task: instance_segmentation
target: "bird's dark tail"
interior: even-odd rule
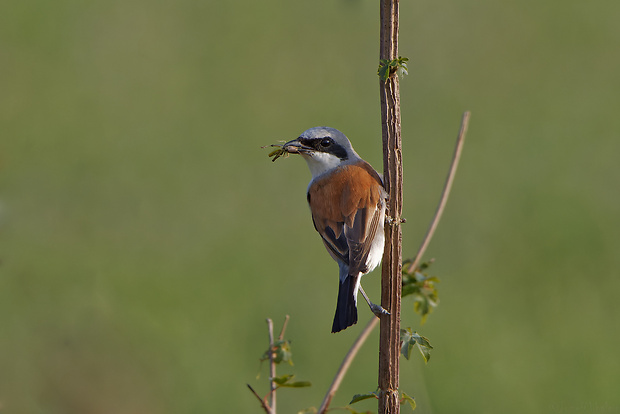
[[[356,277],[349,275],[339,284],[338,298],[336,310],[332,328],[332,333],[339,332],[357,323],[358,317],[355,296],[355,287],[359,276]]]

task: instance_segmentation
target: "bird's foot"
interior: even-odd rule
[[[370,303],[370,308],[374,315],[378,317],[379,319],[381,316],[382,315],[390,315],[390,313],[381,306],[373,303]]]
[[[390,216],[386,216],[385,219],[385,223],[391,226],[395,226],[400,224],[402,223],[406,223],[406,219],[401,217],[402,218],[395,218]]]

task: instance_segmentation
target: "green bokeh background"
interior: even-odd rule
[[[282,414],[319,404],[344,353],[371,314],[362,306],[360,324],[336,336],[329,332],[335,304],[337,269],[313,229],[304,197],[310,172],[299,158],[270,162],[261,146],[293,138],[309,127],[329,124],[349,135],[359,153],[380,171],[382,166],[378,85],[378,5],[375,1],[333,0],[307,2],[257,1],[25,0],[0,3],[0,411],[4,413],[180,413],[261,412],[246,383],[265,393],[267,370],[257,362],[267,345],[265,317],[275,318],[277,331],[287,313],[292,317],[286,334],[293,342],[295,367],[279,370],[313,382],[312,388],[284,390],[278,396]],[[410,74],[401,82],[405,185],[404,253],[409,257],[416,251],[437,203],[463,110],[473,111],[468,140],[449,205],[426,257],[437,258],[431,273],[440,277],[440,305],[422,328],[409,300],[404,302],[404,322],[429,338],[436,349],[428,366],[418,358],[401,364],[401,388],[416,398],[420,413],[619,412],[620,408],[619,306],[620,228],[620,52],[620,2],[610,0],[576,1],[422,1],[401,4],[401,54],[410,58]],[[378,335],[372,334],[334,400],[336,407],[346,404],[352,395],[376,388]],[[364,279],[372,298],[380,295],[377,271]],[[360,403],[358,409],[377,409],[373,401]]]

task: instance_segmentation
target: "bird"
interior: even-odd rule
[[[388,196],[381,177],[368,162],[364,161],[355,151],[346,135],[334,128],[322,126],[308,129],[297,138],[282,145],[282,151],[289,154],[299,154],[306,161],[312,176],[307,189],[307,199],[310,209],[315,230],[319,233],[327,251],[339,266],[339,285],[336,310],[332,326],[332,333],[339,332],[355,324],[358,320],[357,303],[357,294],[360,290],[372,312],[378,317],[382,314],[389,314],[384,308],[371,302],[361,286],[361,277],[375,269],[381,261],[384,249],[384,224],[386,213],[386,204]]]

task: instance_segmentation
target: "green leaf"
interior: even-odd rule
[[[298,381],[292,382],[294,375],[288,374],[290,375],[284,375],[273,378],[273,382],[277,384],[279,388],[280,387],[286,387],[295,388],[308,387],[312,384],[308,381]]]
[[[276,377],[275,377],[271,380],[280,386],[286,383],[294,377],[295,376],[290,374],[288,375],[284,375]]]
[[[410,328],[405,329],[401,329],[401,353],[406,359],[410,359],[411,351],[415,342],[411,340],[412,334]]]
[[[430,351],[433,349],[428,339],[420,335],[416,332],[412,332],[410,327],[406,329],[401,329],[401,353],[406,359],[410,359],[411,352],[413,347],[416,346],[422,355],[422,356],[426,364],[430,359]]]
[[[281,385],[281,387],[287,387],[296,388],[309,387],[311,386],[311,382],[307,381],[295,381],[297,382],[286,383]]]
[[[389,75],[388,68],[389,70],[389,68],[387,64],[379,67],[378,72],[378,74],[381,80],[385,82],[388,79]]]
[[[403,343],[401,347],[401,353],[408,361],[410,358],[411,352],[413,348],[413,343],[408,341]]]
[[[410,407],[411,405],[412,410],[415,410],[416,406],[415,400],[404,392],[402,392],[401,403],[401,405],[405,403],[409,403]]]
[[[318,411],[316,407],[310,407],[299,411],[298,412],[297,414],[316,414]]]
[[[373,398],[378,399],[378,397],[377,392],[371,392],[373,393],[362,394],[358,394],[354,395],[352,399],[349,403],[349,404],[353,404],[363,400],[369,399]]]
[[[414,333],[415,341],[416,339],[416,344],[426,363],[430,360],[431,355],[430,354],[432,347],[429,342],[427,338],[421,336],[416,333]]]

